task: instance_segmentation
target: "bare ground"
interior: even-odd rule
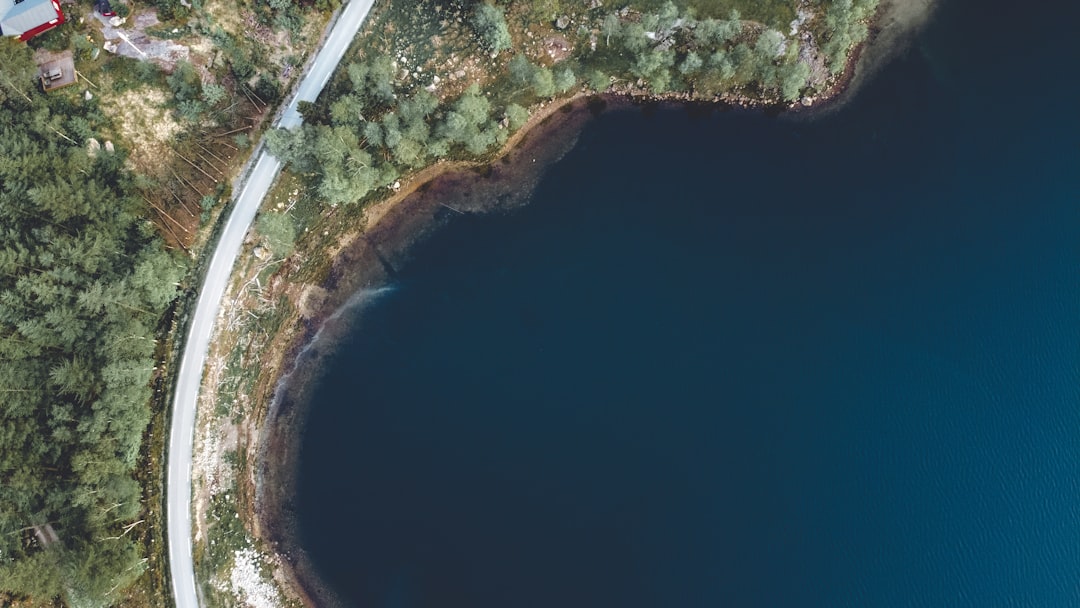
[[[114,26],[112,20],[101,15],[96,11],[90,12],[102,26],[102,33],[106,41],[105,49],[120,55],[139,60],[151,61],[159,65],[167,72],[171,72],[179,61],[187,61],[190,57],[190,48],[172,41],[152,38],[146,33],[146,29],[160,24],[155,9],[148,9],[132,13],[121,24]]]

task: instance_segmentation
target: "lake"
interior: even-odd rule
[[[574,149],[548,169],[528,205],[511,212],[460,216],[419,245],[386,290],[360,309],[314,392],[300,457],[297,509],[303,546],[325,579],[349,605],[369,607],[465,607],[1080,606],[1080,86],[1074,5],[1030,9],[1002,1],[946,0],[911,50],[876,74],[846,107],[819,117],[655,109],[605,112],[587,125]]]

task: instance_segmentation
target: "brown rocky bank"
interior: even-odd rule
[[[292,569],[290,584],[307,605],[339,605],[331,590],[324,586],[296,540],[295,509],[296,458],[302,437],[308,390],[317,382],[321,358],[332,352],[335,343],[348,329],[346,310],[377,294],[379,288],[391,282],[397,269],[407,261],[410,248],[459,214],[503,212],[525,203],[546,168],[572,148],[578,133],[604,99],[577,97],[549,104],[511,140],[498,157],[487,164],[443,163],[414,176],[398,195],[376,205],[365,214],[363,226],[354,234],[343,235],[323,284],[291,287],[290,299],[298,303],[295,322],[286,321],[278,345],[284,355],[261,374],[260,393],[270,401],[256,457],[255,534],[278,550]],[[328,530],[341,522],[328,523]]]

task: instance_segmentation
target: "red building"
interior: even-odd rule
[[[65,22],[65,18],[59,4],[59,0],[0,0],[0,35],[17,37],[21,40],[25,41]]]

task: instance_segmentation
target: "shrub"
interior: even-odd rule
[[[257,229],[266,244],[276,257],[282,257],[291,253],[294,244],[296,232],[292,219],[286,213],[276,212],[268,212],[260,215],[257,224]]]
[[[471,22],[482,43],[486,49],[494,53],[498,53],[511,47],[512,41],[502,9],[486,3],[481,3],[477,7],[473,15]]]
[[[551,97],[556,91],[556,87],[553,73],[549,68],[543,67],[536,67],[530,79],[530,83],[535,94],[540,97]]]
[[[554,74],[554,86],[560,93],[564,93],[568,91],[576,85],[577,79],[573,71],[568,66]]]
[[[523,107],[517,104],[510,104],[506,109],[505,113],[508,125],[510,129],[515,131],[521,128],[527,121],[529,117],[528,111]]]
[[[587,77],[587,82],[591,88],[598,92],[604,92],[610,85],[610,79],[607,74],[600,70],[592,70]]]

